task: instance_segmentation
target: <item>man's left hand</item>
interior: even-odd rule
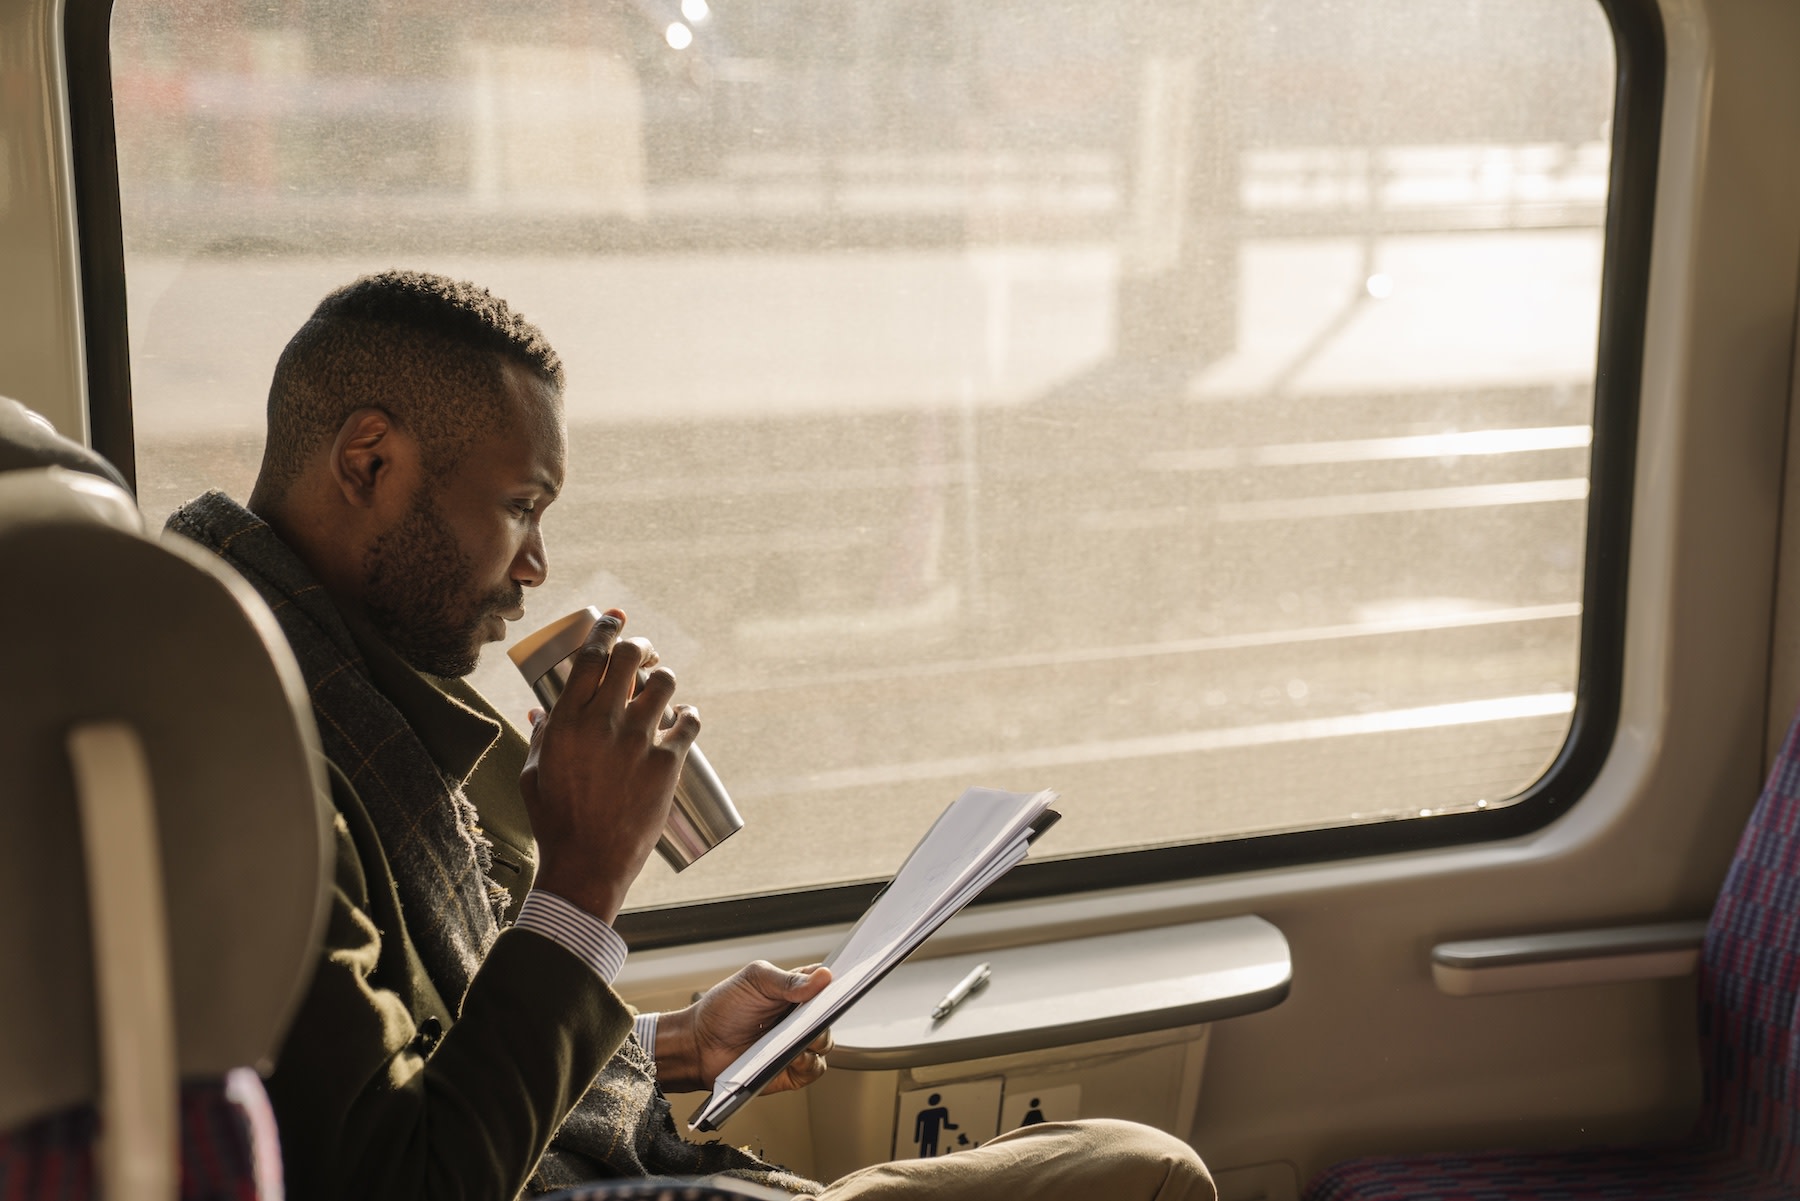
[[[668,1091],[710,1090],[718,1074],[730,1065],[795,1005],[816,995],[830,982],[830,971],[819,964],[791,972],[757,960],[700,996],[692,1006],[658,1016],[655,1052],[659,1084]],[[823,1074],[832,1039],[826,1030],[762,1091],[767,1094],[806,1086]]]

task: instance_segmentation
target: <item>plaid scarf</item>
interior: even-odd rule
[[[508,893],[489,879],[490,849],[459,780],[445,776],[394,704],[375,687],[344,618],[308,568],[266,523],[216,490],[179,508],[165,526],[219,554],[261,594],[280,624],[308,684],[324,751],[356,788],[386,851],[412,939],[428,976],[445,999],[461,1000],[499,930]],[[798,1193],[816,1193],[819,1187],[724,1143],[690,1144],[676,1132],[668,1102],[656,1086],[653,1058],[633,1034],[628,1036],[561,1126],[529,1185],[533,1193],[607,1177],[730,1175]]]

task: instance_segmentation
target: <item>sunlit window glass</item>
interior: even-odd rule
[[[653,905],[885,876],[935,812],[967,784],[1062,791],[1066,818],[1039,853],[1067,856],[1502,806],[1542,774],[1567,737],[1575,690],[1614,63],[1610,30],[1593,0],[1106,0],[539,0],[507,5],[117,0],[113,56],[140,480],[152,520],[208,486],[246,497],[258,461],[267,382],[279,350],[325,292],[365,272],[402,265],[476,279],[540,324],[567,362],[571,482],[547,521],[552,570],[515,635],[587,603],[624,607],[705,713],[704,746],[749,820],[742,835],[680,877],[650,866],[633,900]],[[490,649],[475,682],[515,717],[533,702],[504,656]]]

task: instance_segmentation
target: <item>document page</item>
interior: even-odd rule
[[[795,1008],[717,1078],[711,1098],[692,1116],[690,1129],[714,1131],[824,1029],[962,907],[1025,857],[1033,839],[1060,816],[1049,807],[1057,795],[1051,791],[1026,794],[971,787],[947,807],[826,963],[833,971],[833,981],[817,996]]]

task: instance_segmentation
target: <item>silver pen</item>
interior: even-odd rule
[[[990,978],[990,965],[987,961],[978,964],[954,986],[950,990],[932,1011],[931,1017],[934,1022],[942,1020],[973,993],[986,985]]]

